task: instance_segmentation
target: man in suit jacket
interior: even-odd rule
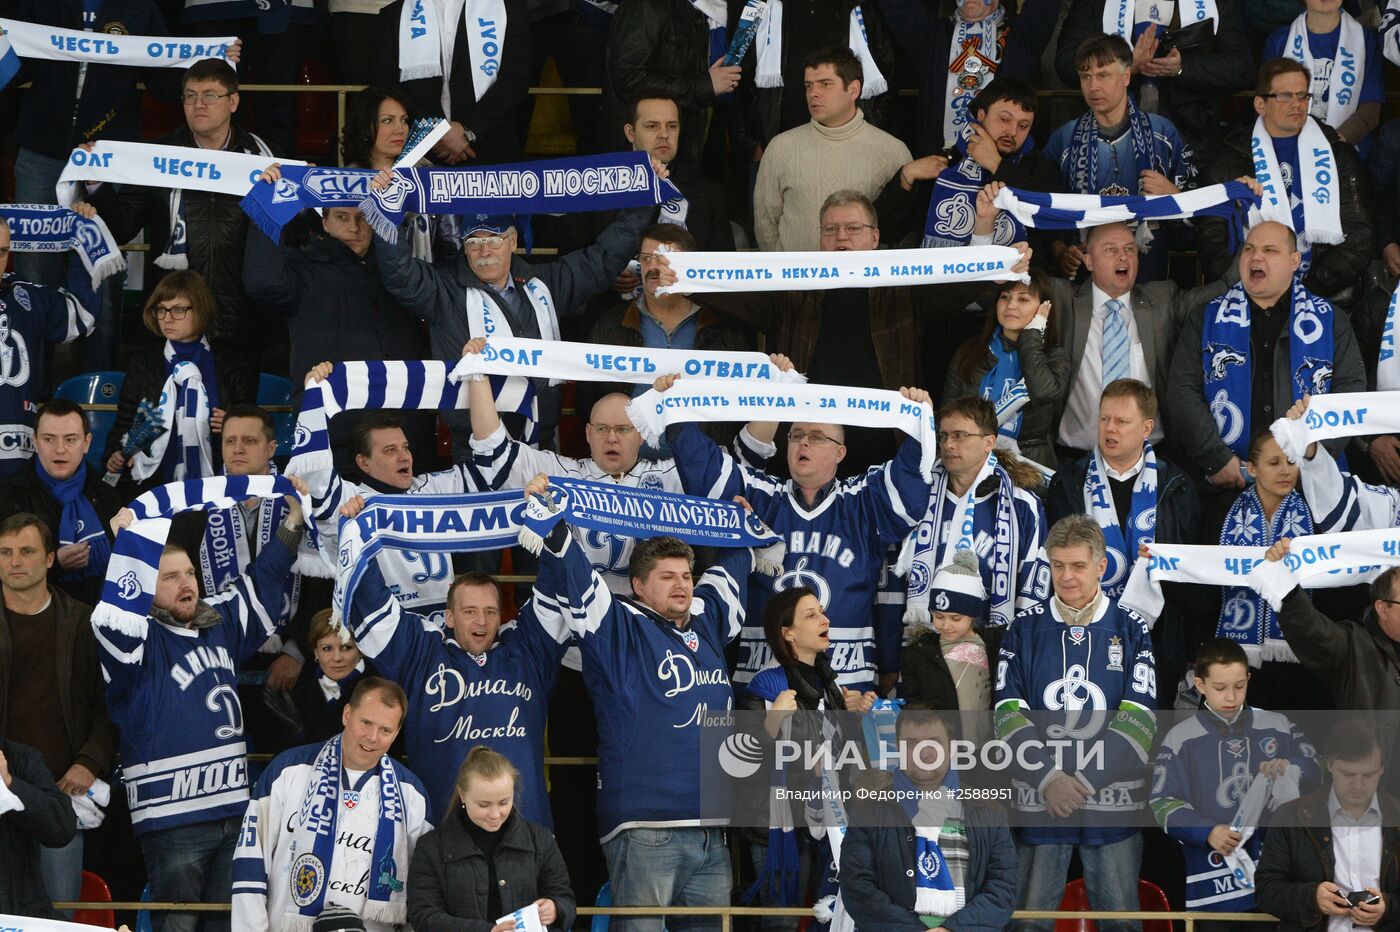
[[[1071,293],[1071,284],[1061,279],[1054,279],[1058,331],[1071,350],[1071,376],[1057,439],[1069,459],[1078,459],[1095,448],[1100,399],[1104,386],[1118,378],[1135,378],[1160,392],[1164,390],[1179,329],[1192,311],[1223,292],[1227,284],[1221,280],[1193,289],[1182,289],[1170,280],[1138,284],[1138,245],[1133,231],[1125,223],[1112,223],[1089,229],[1084,247],[1084,265],[1091,277]],[[1149,439],[1158,445],[1163,437],[1163,423],[1156,423]]]

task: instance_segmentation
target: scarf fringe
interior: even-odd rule
[[[928,888],[919,888],[916,892],[916,900],[914,911],[922,916],[950,917],[957,909],[956,891],[952,890],[940,890]]]
[[[1284,641],[1267,639],[1260,652],[1261,660],[1276,662],[1301,663],[1291,647]]]
[[[121,610],[105,602],[100,602],[92,611],[91,622],[94,626],[108,628],[129,637],[143,637],[147,632],[149,622],[145,616],[138,616]]]
[[[426,64],[424,65],[401,66],[399,70],[399,78],[400,82],[430,78],[442,77],[442,69],[440,64]]]
[[[755,571],[771,577],[776,577],[784,571],[784,562],[786,558],[786,545],[780,541],[770,546],[754,550]]]
[[[279,244],[281,239],[282,225],[267,213],[261,202],[253,198],[251,193],[240,201],[240,206],[253,224],[275,244]]]
[[[162,254],[154,260],[154,264],[158,267],[169,271],[182,270],[187,270],[189,267],[187,254],[177,253],[173,254],[168,252]]]
[[[127,269],[128,264],[122,253],[118,252],[113,254],[106,256],[94,263],[91,272],[91,283],[94,289],[98,287],[106,279]]]
[[[390,244],[397,244],[399,233],[398,225],[383,212],[377,200],[373,197],[367,197],[359,204],[359,208],[367,224],[371,226],[375,233]]]

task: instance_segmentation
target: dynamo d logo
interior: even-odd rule
[[[761,743],[753,735],[745,733],[734,733],[725,738],[717,753],[719,764],[724,773],[735,779],[747,779],[757,773],[762,764],[763,751]]]

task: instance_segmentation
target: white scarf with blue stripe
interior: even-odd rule
[[[767,11],[758,27],[755,76],[755,86],[762,88],[779,88],[784,86],[782,67],[784,54],[783,45],[783,0],[768,0]],[[887,92],[889,87],[870,50],[862,7],[856,4],[849,15],[848,46],[856,54],[862,66],[863,78],[860,99],[868,99]]]
[[[1158,479],[1155,453],[1150,442],[1144,442],[1142,469],[1136,478],[1130,501],[1128,528],[1120,526],[1107,474],[1106,464],[1097,445],[1091,456],[1084,487],[1085,512],[1093,517],[1104,532],[1108,564],[1100,585],[1106,594],[1114,598],[1121,596],[1135,565],[1140,543],[1151,544],[1155,538],[1155,528]]]
[[[1037,192],[1006,187],[996,197],[995,204],[1025,226],[1038,229],[1083,229],[1110,223],[1173,220],[1202,216],[1234,217],[1242,205],[1255,206],[1260,200],[1243,182],[1231,181],[1170,195],[1144,195],[1110,196]]]

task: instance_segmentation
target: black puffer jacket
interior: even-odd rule
[[[988,710],[960,710],[956,686],[942,649],[939,634],[931,631],[901,649],[899,697],[910,701],[928,703],[933,709],[970,712]],[[989,661],[994,673],[998,661],[1000,645],[1005,628],[997,626],[984,626],[975,631],[984,643]]]
[[[643,92],[663,93],[674,98],[681,112],[681,145],[677,160],[688,166],[697,165],[704,144],[705,110],[716,101],[709,73],[709,30],[706,19],[686,0],[630,0],[620,5],[609,32],[604,89],[605,105],[618,134],[627,119],[626,107]]]
[[[314,365],[325,360],[389,360],[426,358],[428,343],[424,324],[394,300],[383,286],[372,252],[361,258],[342,243],[327,236],[315,236],[300,250],[274,244],[256,225],[249,225],[242,281],[252,298],[288,315],[291,373],[295,382]]]
[[[143,400],[158,401],[165,379],[164,341],[137,351],[131,357],[120,394],[117,415],[103,454],[104,462],[121,447],[122,437],[130,427],[139,403]],[[215,348],[215,367],[219,389],[219,408],[225,409],[238,404],[250,404],[256,401],[259,377],[258,370],[242,355],[233,350]],[[220,441],[215,435],[211,448],[215,475],[221,471]],[[138,493],[146,488],[137,490],[124,472],[123,488],[118,492]],[[153,476],[146,487],[155,485]]]
[[[187,234],[188,268],[203,275],[215,299],[219,310],[210,339],[222,343],[238,343],[250,348],[260,346],[267,340],[258,315],[244,291],[242,276],[248,216],[240,208],[240,197],[190,190],[182,194]],[[153,259],[166,249],[171,226],[169,189],[123,186],[119,189],[104,184],[88,198],[108,225],[118,243],[127,243],[145,227]],[[271,152],[260,138],[235,126],[227,151],[250,153]],[[191,147],[197,146],[188,127],[184,127],[152,142],[159,145]],[[147,294],[165,272],[149,261],[146,267]]]
[[[1305,288],[1333,301],[1357,284],[1372,255],[1374,238],[1370,212],[1368,207],[1369,185],[1365,169],[1352,146],[1341,141],[1330,127],[1322,127],[1334,153],[1340,182],[1340,218],[1345,237],[1344,242],[1335,245],[1319,244],[1313,247],[1312,265],[1304,281]],[[1253,161],[1250,155],[1252,128],[1242,128],[1229,133],[1223,139],[1215,155],[1198,176],[1201,187],[1254,175]],[[1206,281],[1223,278],[1226,268],[1236,260],[1230,249],[1229,219],[1200,217],[1196,219],[1199,261]]]
[[[488,914],[489,878],[487,859],[468,832],[461,807],[454,805],[441,826],[420,838],[413,855],[408,884],[408,917],[416,932],[490,932],[496,917]],[[557,918],[548,929],[571,929],[575,914],[575,899],[558,845],[548,830],[523,818],[516,810],[499,831],[503,834],[496,846],[493,860],[502,914],[508,914],[544,897],[554,900]]]

